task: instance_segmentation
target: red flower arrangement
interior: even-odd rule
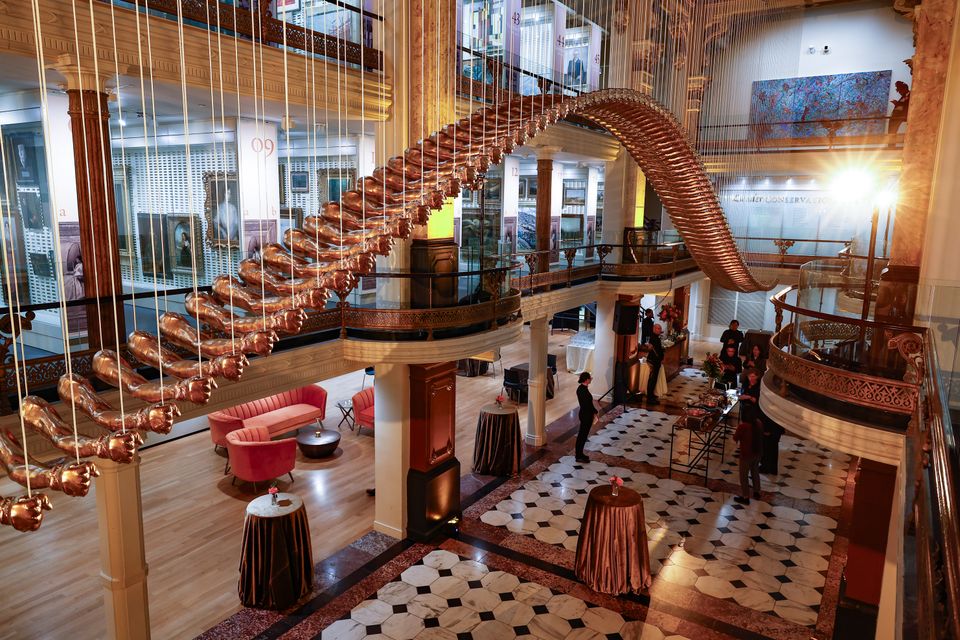
[[[506,399],[502,394],[499,394],[495,399],[495,401],[498,407],[502,407],[503,403]]]
[[[271,497],[271,505],[278,505],[278,496],[279,490],[275,481],[268,489],[268,493]]]
[[[610,478],[610,482],[612,490],[611,493],[613,496],[617,496],[619,492],[619,488],[623,486],[624,482],[622,478],[618,476],[613,476]]]
[[[708,353],[701,368],[703,372],[709,379],[714,380],[718,379],[722,376],[723,366],[717,353]]]
[[[679,333],[682,328],[682,318],[683,314],[682,310],[678,305],[670,304],[664,304],[661,308],[659,315],[660,320],[668,323],[674,333]]]

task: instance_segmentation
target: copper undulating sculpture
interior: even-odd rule
[[[548,126],[573,113],[608,129],[629,151],[659,195],[701,269],[720,287],[745,292],[768,289],[754,278],[735,245],[720,204],[700,160],[674,116],[645,95],[626,89],[609,89],[573,97],[550,94],[514,98],[483,109],[436,132],[356,182],[357,186],[304,220],[303,228],[285,231],[283,242],[264,246],[261,260],[242,260],[237,274],[215,277],[211,292],[188,295],[185,305],[190,318],[173,312],[159,316],[159,337],[139,330],[128,335],[127,349],[139,362],[159,369],[164,376],[157,383],[146,380],[115,350],[102,350],[92,359],[95,377],[148,405],[123,412],[102,399],[89,380],[77,375],[63,375],[57,388],[61,401],[109,432],[97,439],[78,434],[47,401],[31,395],[19,401],[24,424],[79,461],[49,467],[30,465],[11,436],[0,442],[0,457],[9,476],[20,484],[81,497],[98,472],[95,463],[78,459],[91,457],[130,463],[135,457],[144,431],[168,433],[179,413],[177,402],[206,403],[221,380],[239,380],[248,364],[247,356],[269,356],[280,336],[300,333],[308,309],[323,309],[333,291],[345,296],[374,265],[376,255],[388,255],[394,238],[408,238],[415,223],[424,223],[429,215],[465,188],[478,189],[488,168]],[[2,499],[0,523],[22,531],[37,529],[51,501],[40,492],[28,497]],[[195,360],[179,355],[185,352],[198,354]]]

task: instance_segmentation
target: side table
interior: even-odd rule
[[[338,430],[341,429],[343,424],[346,423],[350,430],[353,431],[355,424],[353,409],[353,403],[352,398],[338,402],[336,405],[342,414],[342,417],[338,424]]]
[[[243,606],[265,609],[286,609],[311,592],[313,584],[313,560],[308,518],[301,498],[293,494],[278,493],[278,505],[273,505],[270,494],[256,498],[247,505],[244,526],[238,592]]]

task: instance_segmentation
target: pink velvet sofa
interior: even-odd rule
[[[375,425],[374,416],[374,398],[375,396],[374,387],[363,389],[352,397],[352,401],[354,412],[354,417],[359,433],[359,429],[364,427],[373,430]]]
[[[222,446],[227,447],[227,435],[231,432],[244,428],[266,427],[271,437],[285,433],[318,419],[322,422],[325,417],[327,393],[321,386],[314,384],[238,405],[228,409],[208,414],[211,438],[216,448]]]
[[[228,451],[230,470],[234,476],[233,483],[237,478],[254,483],[255,487],[257,482],[272,480],[285,474],[289,474],[292,483],[293,479],[292,472],[295,465],[297,447],[295,438],[271,440],[271,433],[266,426],[236,429],[226,434],[226,446]]]

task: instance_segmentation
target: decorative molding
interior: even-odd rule
[[[772,387],[775,383],[771,374],[763,377],[760,394],[760,404],[767,416],[797,436],[811,440],[827,448],[891,465],[900,465],[906,435],[839,419],[812,409],[808,406],[780,396]]]

